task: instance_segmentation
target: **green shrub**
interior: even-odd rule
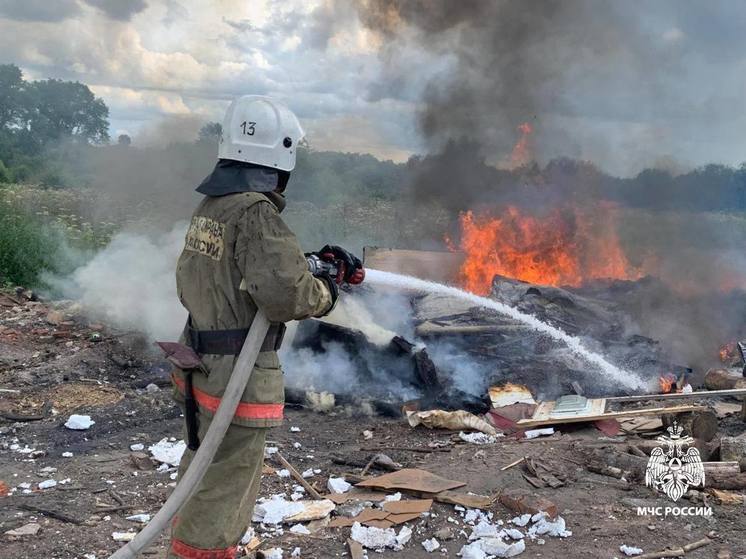
[[[61,236],[51,228],[43,224],[33,216],[15,211],[13,207],[0,200],[0,283],[8,283],[26,286],[37,286],[40,274],[44,271],[51,271],[55,269],[55,258],[61,243]]]
[[[5,165],[1,159],[0,161],[0,184],[10,183],[14,181],[10,170]]]

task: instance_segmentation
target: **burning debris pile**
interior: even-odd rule
[[[397,317],[409,317],[400,326],[400,332],[379,327],[372,333],[364,321],[339,323],[332,314],[330,321],[313,320],[300,323],[291,349],[308,360],[291,359],[286,368],[290,383],[297,388],[333,392],[344,402],[372,400],[378,410],[397,409],[407,401],[416,401],[421,408],[463,409],[483,413],[489,406],[487,387],[507,381],[526,384],[539,398],[550,399],[573,391],[592,396],[620,394],[626,388],[600,373],[565,345],[525,323],[465,300],[438,293],[418,293],[398,300]],[[602,299],[575,289],[536,285],[498,276],[492,282],[490,298],[521,311],[582,340],[586,346],[608,357],[613,363],[651,380],[652,387],[664,371],[674,370],[656,341],[631,331],[630,318],[612,297]],[[383,298],[371,291],[361,294],[356,305],[381,307]],[[325,373],[310,378],[302,373],[309,361],[326,363]],[[344,366],[345,381],[338,382],[335,366]],[[365,321],[375,321],[374,313],[370,312]],[[613,293],[616,285],[609,284],[606,291]],[[302,394],[292,393],[292,399],[303,398]]]

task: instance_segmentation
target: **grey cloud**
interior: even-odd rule
[[[162,20],[162,23],[167,26],[172,26],[182,20],[185,20],[189,18],[189,11],[181,4],[176,0],[166,0],[166,14]]]
[[[26,21],[53,22],[58,22],[77,15],[80,11],[80,7],[77,0],[0,0],[0,17],[13,20]]]
[[[133,16],[142,11],[148,6],[146,0],[84,0],[87,4],[100,10],[113,19],[124,21],[129,21]]]

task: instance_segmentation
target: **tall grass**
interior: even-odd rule
[[[22,285],[28,287],[39,287],[43,284],[41,277],[46,273],[64,274],[70,272],[76,264],[80,264],[84,255],[104,246],[108,243],[116,227],[113,223],[92,223],[81,216],[81,207],[90,204],[89,194],[80,190],[62,190],[16,185],[0,186],[0,285]]]
[[[23,213],[18,213],[10,204],[0,201],[0,281],[4,284],[31,286],[37,285],[39,275],[44,271],[54,271],[56,266],[56,257],[61,241],[60,234],[51,229],[34,216]]]

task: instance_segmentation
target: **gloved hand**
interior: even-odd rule
[[[362,263],[360,259],[342,247],[334,245],[325,245],[320,251],[313,253],[326,260],[332,259],[341,263],[342,278],[337,279],[353,284],[358,284],[362,282],[364,278],[364,271]]]

